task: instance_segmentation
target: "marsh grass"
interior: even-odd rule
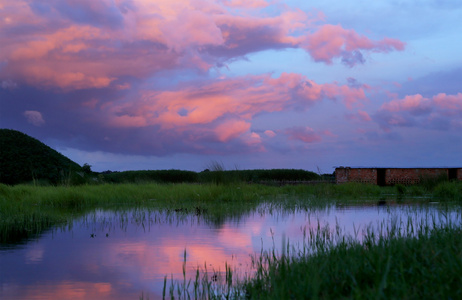
[[[294,247],[284,240],[280,251],[275,249],[268,251],[263,251],[252,258],[252,263],[255,271],[252,275],[240,280],[233,280],[233,271],[227,268],[224,280],[210,278],[205,271],[201,277],[198,270],[194,284],[196,299],[382,299],[462,299],[462,232],[460,215],[457,220],[443,219],[440,224],[431,216],[427,216],[417,223],[409,222],[394,223],[383,231],[383,224],[375,228],[368,227],[363,238],[359,240],[355,237],[345,237],[337,231],[319,225],[305,231],[305,241],[301,247]],[[187,299],[185,291],[185,282],[171,280],[170,285],[170,299]],[[174,290],[183,290],[182,294],[175,294]],[[168,282],[164,282],[165,289]]]
[[[388,236],[381,236],[377,239],[372,233],[366,236],[364,242],[344,241],[334,246],[317,245],[315,256],[288,256],[276,257],[272,255],[266,255],[258,266],[257,277],[244,282],[244,293],[254,299],[274,299],[289,298],[296,299],[317,298],[328,299],[351,298],[367,299],[376,298],[386,299],[393,298],[402,298],[414,299],[419,298],[460,299],[462,295],[462,280],[460,276],[462,269],[462,229],[449,226],[432,229],[419,228],[417,236],[409,235],[402,236],[388,232]]]
[[[312,207],[335,203],[348,205],[367,202],[376,203],[377,199],[397,198],[396,188],[352,183],[339,185],[327,184],[272,186],[229,181],[225,184],[210,183],[206,184],[162,184],[154,183],[132,184],[99,184],[75,186],[44,186],[22,185],[11,186],[0,184],[0,243],[13,243],[31,237],[56,224],[64,224],[98,207],[113,209],[117,207],[142,207],[178,211],[188,214],[202,214],[214,222],[219,223],[229,216],[235,216],[255,208],[264,201],[271,201],[286,206]],[[442,182],[435,187],[430,195],[418,187],[406,188],[406,192],[399,195],[400,198],[412,197],[417,194],[423,194],[416,201],[435,199],[439,201],[461,201],[462,182]]]
[[[436,198],[457,201],[462,201],[462,185],[460,182],[454,181],[443,181],[434,188],[434,190],[433,194],[434,194]]]
[[[277,189],[258,185],[220,185],[210,184],[206,185],[188,184],[111,184],[76,186],[39,186],[23,185],[9,186],[0,184],[0,243],[7,243],[30,237],[55,224],[65,224],[76,218],[96,208],[114,209],[120,207],[143,207],[152,209],[167,210],[189,214],[205,214],[218,222],[226,217],[238,214],[255,208],[263,198],[278,194]]]

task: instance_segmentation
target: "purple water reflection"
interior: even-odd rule
[[[406,222],[409,218],[418,223],[424,217],[437,220],[448,218],[460,223],[460,212],[440,213],[436,206],[414,207],[402,206],[368,207],[345,208],[333,207],[309,212],[297,210],[290,212],[262,207],[249,214],[222,222],[206,220],[201,216],[188,216],[136,210],[125,212],[109,212],[97,211],[75,221],[70,228],[56,228],[25,244],[17,247],[0,249],[0,299],[138,299],[142,293],[152,299],[161,298],[164,276],[183,280],[182,268],[186,249],[188,276],[193,276],[197,267],[207,267],[208,271],[224,271],[226,262],[242,277],[250,271],[251,256],[264,250],[281,249],[283,240],[289,241],[291,245],[303,245],[303,230],[329,225],[332,230],[337,226],[344,235],[355,235],[359,240],[368,226]]]

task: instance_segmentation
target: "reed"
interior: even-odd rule
[[[280,299],[284,297],[295,299],[320,298],[327,299],[352,298],[364,299],[377,298],[400,298],[415,299],[420,298],[457,299],[462,297],[462,280],[460,276],[462,269],[462,232],[460,228],[443,227],[431,230],[428,235],[421,231],[418,236],[380,237],[377,242],[372,235],[366,236],[365,243],[351,242],[342,242],[334,247],[317,247],[315,256],[284,256],[276,259],[271,255],[266,255],[258,266],[257,277],[247,280],[243,286],[243,291],[253,299]]]
[[[364,299],[460,299],[462,295],[462,233],[460,216],[457,221],[447,220],[437,224],[434,218],[427,216],[419,223],[406,223],[393,224],[384,230],[382,225],[375,228],[368,228],[363,239],[342,236],[334,230],[320,226],[309,229],[305,232],[306,241],[301,248],[293,247],[283,241],[280,253],[277,249],[255,255],[252,260],[255,271],[253,275],[241,280],[229,280],[232,276],[232,270],[225,270],[226,279],[211,280],[205,272],[200,280],[196,274],[196,285],[201,288],[196,299],[343,299],[347,298]],[[175,291],[175,286],[185,288],[184,283],[171,281],[170,290]],[[173,292],[171,299],[181,298]]]
[[[237,215],[256,207],[263,199],[273,195],[278,196],[277,188],[258,185],[220,185],[210,184],[206,185],[188,184],[112,184],[73,186],[41,186],[23,185],[9,186],[0,184],[0,243],[12,242],[32,236],[55,224],[65,224],[75,218],[83,215],[87,212],[98,207],[113,209],[119,207],[143,207],[161,210],[169,210],[182,213],[205,214],[216,223],[228,216]]]
[[[22,185],[11,186],[0,184],[0,243],[19,240],[35,235],[56,224],[65,224],[74,218],[98,207],[113,208],[120,206],[129,207],[145,207],[155,209],[177,211],[194,214],[203,214],[213,222],[220,223],[226,218],[237,216],[256,207],[260,203],[264,201],[287,206],[306,208],[331,204],[377,203],[378,199],[400,198],[415,201],[462,201],[462,182],[441,182],[428,194],[423,198],[411,198],[423,191],[415,187],[406,188],[402,193],[397,193],[395,188],[353,183],[339,185],[329,184],[270,186],[271,185],[247,184],[240,182],[229,182],[225,184],[210,183],[206,184],[160,184],[156,183],[130,184],[98,184],[75,186],[44,186]]]

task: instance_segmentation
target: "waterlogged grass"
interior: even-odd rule
[[[377,199],[385,200],[402,199],[418,196],[417,201],[462,201],[462,182],[441,182],[430,191],[425,187],[381,187],[356,183],[338,185],[330,184],[271,186],[236,182],[227,184],[158,184],[154,183],[134,184],[101,184],[77,186],[41,186],[23,185],[9,186],[0,184],[0,243],[13,243],[40,233],[51,226],[59,224],[65,224],[74,218],[80,216],[93,209],[98,208],[112,209],[119,206],[132,207],[143,207],[162,210],[170,210],[184,213],[203,214],[215,222],[221,222],[225,217],[237,215],[255,208],[263,201],[272,201],[287,207],[305,207],[333,204],[376,203]]]
[[[192,296],[196,299],[420,299],[462,299],[462,232],[460,216],[456,221],[447,220],[437,224],[433,218],[424,218],[421,223],[396,224],[386,227],[386,231],[369,228],[361,241],[353,237],[345,237],[320,225],[306,233],[306,243],[300,248],[291,247],[288,243],[283,245],[281,253],[275,250],[261,253],[253,258],[254,275],[240,280],[233,280],[233,271],[227,267],[224,273],[210,273],[205,270],[200,277],[198,269],[195,281],[164,282],[164,298],[179,299],[188,299]]]
[[[377,242],[372,235],[366,236],[366,241],[361,244],[356,242],[342,242],[334,247],[318,246],[316,254],[312,256],[300,256],[276,258],[267,254],[258,263],[257,277],[244,283],[244,293],[254,299],[305,299],[309,298],[332,299],[348,298],[365,299],[388,299],[392,298],[409,299],[425,298],[442,299],[462,299],[462,232],[460,228],[441,228],[433,230],[428,233],[420,232],[417,237],[402,236],[380,237]]]
[[[87,212],[98,207],[111,209],[119,207],[143,207],[164,210],[169,210],[186,213],[207,213],[213,215],[223,215],[251,209],[257,206],[261,199],[274,191],[270,188],[256,185],[234,186],[203,185],[181,184],[176,185],[172,184],[165,185],[157,184],[126,184],[114,185],[107,184],[103,185],[71,186],[70,187],[54,186],[39,187],[22,185],[12,186],[0,185],[0,243],[6,243],[11,242],[34,235],[55,224],[64,224],[76,217],[81,216]]]
[[[271,199],[281,204],[293,195],[300,195],[305,192],[304,203],[308,204],[314,201],[313,197],[308,197],[305,190],[293,190],[261,185],[239,184],[218,185],[214,184],[151,184],[111,184],[76,186],[41,186],[23,185],[9,186],[0,184],[0,243],[14,243],[22,239],[27,238],[39,233],[53,225],[64,224],[96,208],[115,209],[119,207],[131,208],[140,207],[191,214],[203,214],[215,222],[219,222],[228,217],[252,210],[264,200]]]

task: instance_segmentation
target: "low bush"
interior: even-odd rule
[[[442,200],[449,201],[453,200],[458,201],[462,200],[462,183],[454,181],[447,181],[439,183],[434,189],[434,193],[433,191],[434,196]]]

